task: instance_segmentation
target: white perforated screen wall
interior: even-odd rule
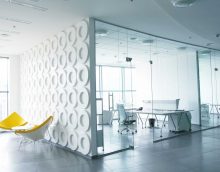
[[[77,24],[64,30],[31,49],[20,56],[21,74],[20,72],[21,82],[21,114],[25,115],[26,119],[35,123],[42,122],[48,115],[52,114],[55,118],[47,136],[46,137],[53,142],[77,151],[87,155],[91,153],[91,118],[90,89],[90,81],[89,72],[90,68],[89,45],[89,19],[84,19]]]

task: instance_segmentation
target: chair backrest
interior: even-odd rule
[[[119,122],[122,123],[127,119],[127,115],[125,111],[124,106],[123,104],[117,104],[117,109],[119,116]]]
[[[2,127],[6,129],[10,130],[14,127],[21,126],[27,124],[27,123],[18,113],[14,112],[11,114],[2,121],[0,122],[1,126]]]
[[[14,132],[17,134],[23,135],[22,136],[27,138],[31,140],[37,141],[38,140],[44,139],[45,134],[49,126],[52,122],[53,120],[53,116],[51,116],[47,118],[42,124],[38,125],[37,125],[29,130],[18,130]]]

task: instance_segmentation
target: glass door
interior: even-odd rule
[[[199,63],[199,68],[200,84],[200,88],[201,108],[201,122],[202,126],[206,128],[209,127],[214,127],[219,125],[220,123],[220,104],[219,100],[220,92],[218,88],[219,88],[220,80],[220,73],[219,75],[220,65],[219,54],[220,53],[209,50],[203,50],[198,53]]]

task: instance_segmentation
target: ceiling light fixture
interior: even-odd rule
[[[135,37],[131,37],[130,40],[137,40],[137,38]]]
[[[17,1],[18,0],[5,0],[5,1],[10,3],[13,4],[22,6],[30,8],[41,11],[47,11],[48,9],[43,7],[37,6],[29,3]]]
[[[13,34],[17,34],[17,35],[21,33],[15,31],[11,31],[0,29],[0,32]]]
[[[2,37],[9,37],[9,35],[7,34],[1,34]]]
[[[179,8],[189,7],[193,5],[196,1],[197,0],[171,0],[172,5],[175,7],[181,7]]]
[[[22,20],[14,18],[12,18],[4,17],[0,16],[0,20],[6,20],[7,21],[20,23],[25,24],[31,24],[32,22],[26,20]]]
[[[108,35],[108,31],[105,29],[97,29],[96,31],[96,35],[101,36],[107,36]]]
[[[201,53],[199,54],[204,55],[208,55],[212,52],[209,50],[204,50],[199,52]]]
[[[142,43],[147,44],[151,44],[155,41],[154,40],[150,39],[144,39],[142,42]]]
[[[206,46],[210,46],[214,45],[214,43],[207,43]]]
[[[180,46],[182,47],[179,47],[176,49],[181,50],[186,50],[188,48],[184,46]]]

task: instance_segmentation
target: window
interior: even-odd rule
[[[5,118],[8,114],[8,99],[9,95],[8,97],[9,92],[8,87],[9,87],[8,83],[9,69],[9,59],[7,58],[0,57],[0,120]]]

